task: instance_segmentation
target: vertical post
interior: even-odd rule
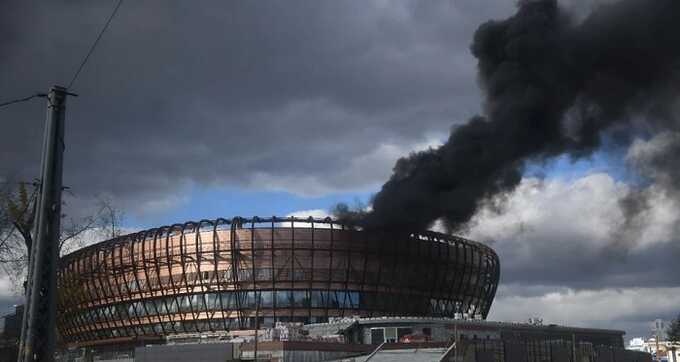
[[[655,343],[656,355],[655,360],[658,361],[660,360],[659,349],[659,325],[658,321],[657,321],[655,337]]]
[[[29,258],[28,284],[18,361],[22,362],[53,361],[56,343],[56,275],[59,252],[59,245],[64,138],[64,112],[67,93],[66,88],[53,86],[48,95],[48,105],[44,136],[43,151],[41,165],[41,182],[35,226],[35,239]]]
[[[454,328],[454,361],[457,362],[458,362],[458,321],[455,321]]]
[[[256,311],[255,316],[256,320],[255,327],[254,348],[254,360],[257,361],[258,359],[258,341],[260,325],[259,318],[260,304],[261,292],[256,291],[252,292],[255,294],[256,300]]]

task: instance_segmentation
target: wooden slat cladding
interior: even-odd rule
[[[417,234],[358,231],[328,219],[270,218],[235,219],[191,222],[148,230],[96,244],[63,257],[59,273],[59,329],[65,343],[128,337],[143,337],[180,333],[252,328],[257,319],[265,325],[278,321],[320,322],[332,317],[352,315],[368,316],[405,315],[453,317],[455,312],[487,315],[495,294],[500,272],[498,258],[493,249],[473,241],[431,232]]]

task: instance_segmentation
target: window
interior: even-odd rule
[[[179,300],[180,308],[180,312],[190,312],[192,308],[191,302],[190,300],[190,296],[181,296],[177,299]]]
[[[260,292],[260,296],[261,300],[260,302],[262,308],[269,308],[273,307],[274,302],[273,299],[273,292],[271,291],[262,291],[264,292]]]
[[[293,276],[294,280],[298,281],[302,281],[305,280],[305,275],[304,271],[299,269],[295,269],[294,272]]]
[[[294,291],[292,292],[294,304],[295,307],[308,307],[310,304],[306,291]]]
[[[321,308],[325,307],[325,303],[324,302],[328,294],[324,291],[311,291],[311,307],[314,308]]]
[[[134,303],[131,303],[127,305],[127,309],[128,315],[132,316],[136,316],[136,310],[134,308]]]
[[[291,307],[292,305],[292,295],[290,291],[277,291],[276,294],[276,304],[277,308],[282,308]]]
[[[250,308],[256,308],[256,302],[254,292],[250,291],[250,292],[243,293],[242,297],[244,298],[242,305],[243,307]]]
[[[349,292],[348,295],[349,298],[347,307],[350,308],[356,309],[359,308],[359,293],[357,292]]]
[[[206,295],[206,305],[208,310],[215,310],[219,309],[219,306],[218,295],[214,293],[212,293]]]
[[[397,328],[397,341],[401,341],[402,337],[412,334],[413,332],[411,328]]]
[[[162,325],[160,324],[153,324],[153,330],[155,334],[159,334],[163,333]]]
[[[204,294],[195,294],[191,296],[191,301],[190,301],[192,308],[194,312],[202,311],[206,309],[204,297]]]
[[[389,328],[385,328],[385,341],[389,343],[393,343],[397,342],[397,328],[393,327],[387,327]]]
[[[384,342],[385,340],[384,329],[382,328],[371,328],[371,344],[380,344]]]
[[[337,308],[341,307],[341,303],[343,302],[343,294],[339,292],[337,293],[331,290],[328,294],[329,298],[328,303],[328,307],[333,308]]]
[[[240,269],[238,273],[239,282],[240,281],[251,281],[253,276],[252,274],[252,270],[250,269]]]
[[[144,302],[144,309],[149,312],[148,313],[152,314],[156,314],[157,312],[155,306],[155,301],[151,300],[149,300]]]
[[[233,292],[223,292],[221,295],[222,301],[222,305],[224,309],[232,309],[236,307],[236,303]]]
[[[178,311],[178,303],[176,299],[171,297],[168,303],[168,308],[170,313],[177,313]]]
[[[272,269],[268,268],[261,268],[256,270],[256,279],[259,281],[267,281],[272,279]]]

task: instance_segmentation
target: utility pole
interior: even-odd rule
[[[59,245],[64,142],[64,114],[67,95],[76,95],[67,92],[67,89],[59,86],[53,86],[48,95],[47,114],[44,133],[41,167],[41,184],[34,232],[35,236],[29,259],[28,282],[19,353],[18,362],[53,362],[56,343],[56,276],[59,253]]]

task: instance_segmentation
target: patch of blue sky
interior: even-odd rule
[[[626,165],[625,156],[622,152],[608,150],[606,151],[598,151],[587,157],[575,159],[568,155],[563,155],[541,162],[532,162],[528,163],[524,173],[524,177],[554,178],[569,181],[589,175],[599,173],[605,173],[611,176],[614,180],[630,183],[636,183],[640,181],[639,176]]]
[[[318,197],[305,197],[282,191],[260,191],[246,190],[234,187],[216,188],[206,188],[195,186],[189,190],[185,201],[164,211],[129,220],[130,227],[145,228],[187,221],[197,221],[202,219],[229,218],[238,216],[247,217],[258,216],[262,217],[273,216],[284,216],[288,214],[305,210],[330,210],[336,203],[343,202],[354,206],[358,201],[366,205],[373,193],[367,192],[356,192],[334,193]]]
[[[184,195],[183,201],[164,210],[141,216],[137,215],[128,219],[126,224],[135,228],[147,228],[192,220],[213,219],[220,217],[230,218],[237,216],[249,217],[254,216],[282,216],[303,210],[330,209],[340,201],[353,206],[358,202],[367,205],[374,191],[333,193],[317,197],[306,197],[283,191],[261,191],[232,187],[203,187],[195,185],[183,191]],[[605,147],[589,156],[575,159],[568,155],[562,155],[540,162],[529,162],[525,168],[524,177],[551,178],[570,181],[595,173],[607,173],[617,181],[640,185],[647,181],[628,167],[625,160],[626,148],[617,146],[605,140]]]

